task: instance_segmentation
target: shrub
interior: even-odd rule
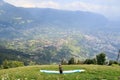
[[[118,64],[118,62],[116,61],[114,61],[114,64]]]
[[[111,59],[108,64],[110,67],[113,63],[113,61]]]
[[[9,68],[9,64],[8,60],[4,60],[6,61],[3,61],[2,68],[7,69]]]
[[[77,63],[78,64],[84,64],[84,61],[82,61],[78,60]]]
[[[17,67],[24,66],[24,63],[19,61],[11,61],[5,60],[4,62],[3,60],[2,68],[4,69],[13,68]]]
[[[86,59],[84,62],[84,64],[96,64],[96,59]]]
[[[66,60],[64,59],[62,59],[61,62],[62,65],[64,65],[68,64]]]
[[[72,57],[68,62],[68,64],[76,64],[76,62],[74,58]]]
[[[96,54],[97,64],[101,65],[105,65],[104,64],[106,60],[105,57],[107,56],[103,53],[101,53],[97,55]]]
[[[110,60],[108,65],[117,64],[119,63],[116,61]]]

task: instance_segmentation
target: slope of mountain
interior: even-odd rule
[[[115,31],[111,31],[113,27],[110,23],[108,19],[103,16],[99,14],[89,12],[77,11],[70,11],[60,10],[45,8],[26,8],[16,7],[5,2],[1,0],[0,1],[0,46],[4,46],[6,51],[7,50],[14,50],[12,51],[16,53],[16,49],[18,52],[22,52],[30,56],[29,58],[32,58],[34,61],[40,63],[38,64],[45,63],[58,62],[62,59],[68,59],[73,56],[77,58],[84,59],[82,58],[94,57],[97,53],[102,52],[106,52],[107,56],[111,59],[115,59],[117,57],[112,57],[117,55],[117,50],[120,46],[119,45],[119,41],[120,37],[119,36],[120,32],[116,33]],[[28,58],[25,57],[27,60]],[[110,25],[111,29],[109,27]]]
[[[16,7],[2,1],[0,3],[0,28],[2,28],[0,32],[1,34],[0,36],[3,37],[3,35],[8,37],[11,36],[9,37],[14,36],[13,37],[17,36],[16,34],[17,32],[18,36],[22,35],[22,36],[25,34],[21,34],[19,30],[19,29],[23,31],[23,30],[28,29],[29,29],[34,26],[35,28],[36,26],[43,27],[47,26],[52,27],[58,27],[69,28],[73,28],[86,29],[90,28],[94,29],[105,25],[107,23],[107,19],[103,16],[95,13],[86,12],[78,11],[66,11],[62,10],[48,9],[32,8],[24,8]],[[6,35],[4,34],[5,32],[6,34]],[[8,35],[9,33],[9,36]]]
[[[6,60],[14,60],[23,61],[25,64],[26,66],[28,63],[29,60],[30,62],[30,56],[29,55],[19,51],[8,49],[7,49],[0,47],[0,63],[1,65],[3,61]]]
[[[13,25],[13,24],[17,22],[14,20],[23,20],[27,22],[26,20],[29,20],[34,21],[34,23],[36,22],[38,24],[54,24],[58,25],[65,24],[73,27],[78,26],[76,27],[88,26],[90,27],[91,26],[93,27],[106,24],[107,19],[103,16],[98,14],[88,12],[76,11],[67,11],[59,10],[51,9],[47,8],[49,9],[32,8],[26,9],[28,8],[20,8],[19,6],[19,8],[9,4],[2,1],[0,3],[2,4],[0,8],[1,16],[0,14],[0,19],[1,23],[2,21],[7,23],[7,20],[9,24]],[[27,21],[29,22],[31,21]],[[20,25],[20,22],[19,23]]]

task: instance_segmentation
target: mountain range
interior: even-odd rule
[[[117,55],[117,50],[120,46],[119,45],[120,43],[118,42],[120,38],[119,35],[119,29],[120,23],[119,25],[119,20],[115,22],[111,21],[104,16],[96,13],[81,11],[71,11],[61,10],[46,8],[28,8],[16,7],[10,4],[5,2],[2,0],[0,0],[0,39],[1,43],[0,46],[5,47],[5,50],[9,49],[20,51],[20,55],[21,54],[21,50],[24,54],[29,54],[35,62],[36,61],[42,59],[42,61],[46,63],[51,59],[51,61],[60,61],[60,56],[65,58],[67,59],[73,56],[80,58],[85,57],[83,58],[94,57],[97,53],[101,52],[105,52],[110,59],[114,59],[117,57],[112,57]],[[63,46],[67,46],[67,48],[65,51],[69,49],[68,48],[72,50],[72,52],[69,52],[65,54],[61,53],[66,53],[59,50],[64,50],[60,47],[65,47]],[[41,58],[41,56],[45,57],[49,56],[49,59],[43,60],[46,58]],[[5,52],[0,52],[3,53],[7,53]],[[36,56],[40,55],[39,56],[39,57]],[[52,52],[51,54],[49,53]]]
[[[5,3],[5,2],[1,0],[0,5],[1,3],[0,8],[0,23],[1,27],[9,27],[26,28],[30,28],[30,26],[32,26],[41,25],[40,27],[44,27],[42,25],[53,25],[52,28],[53,26],[56,27],[71,28],[75,27],[73,28],[78,28],[82,29],[87,28],[87,29],[89,28],[93,28],[93,29],[97,27],[95,26],[99,27],[103,26],[108,22],[107,18],[106,18],[103,16],[95,13],[79,11],[72,11],[58,10],[46,8],[26,8],[16,7],[7,3]]]

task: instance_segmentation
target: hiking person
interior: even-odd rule
[[[62,66],[63,65],[59,64],[59,71],[61,75],[63,72]]]

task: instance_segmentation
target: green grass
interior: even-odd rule
[[[85,69],[86,71],[82,73],[78,73],[66,74],[50,74],[42,73],[41,74],[40,69],[55,70],[58,70],[58,65],[39,65],[35,66],[31,66],[23,67],[16,68],[6,69],[0,70],[0,80],[120,80],[120,79],[118,79],[120,76],[120,66],[107,66],[91,65],[64,65],[63,68],[65,70],[81,69]]]

